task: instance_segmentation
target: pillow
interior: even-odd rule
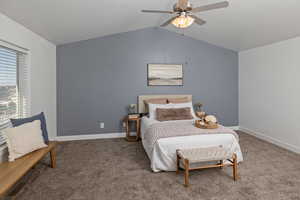
[[[189,107],[185,107],[187,108],[172,108],[168,109],[162,108],[157,108],[156,112],[157,120],[160,121],[180,120],[188,120],[193,119],[193,116],[191,115],[191,111]]]
[[[17,127],[9,128],[5,129],[2,131],[6,139],[9,155],[9,161],[14,161],[15,159],[41,148],[47,147],[42,136],[41,125],[41,121],[39,120],[34,120],[36,121],[26,123]]]
[[[189,97],[183,97],[179,98],[168,98],[168,103],[187,103],[191,101],[187,98]]]
[[[151,103],[152,104],[167,104],[167,98],[153,98],[155,99],[150,99],[144,100],[144,103],[147,104]]]
[[[191,112],[191,115],[195,118],[197,118],[194,112],[193,105],[191,101],[190,102],[184,103],[171,104],[173,105],[173,108],[182,108],[189,107]]]
[[[159,108],[171,108],[174,106],[171,104],[152,104],[150,103],[148,104],[149,108],[149,118],[152,119],[156,119],[156,109]]]
[[[29,122],[33,122],[35,120],[40,120],[41,124],[41,125],[40,129],[41,127],[43,137],[45,142],[49,142],[48,135],[46,124],[46,120],[43,112],[40,113],[40,114],[30,117],[26,118],[16,119],[10,119],[11,123],[12,123],[13,127],[17,127],[24,124]]]
[[[167,104],[167,98],[155,98],[151,99],[148,99],[144,100],[145,108],[145,113],[148,113],[149,111],[149,104]]]

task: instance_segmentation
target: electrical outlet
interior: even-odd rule
[[[99,122],[99,125],[102,130],[104,127],[104,122]]]

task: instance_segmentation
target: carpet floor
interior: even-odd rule
[[[231,168],[227,167],[222,170],[218,169],[210,169],[190,172],[190,188],[183,187],[183,172],[178,175],[174,172],[153,173],[150,169],[150,163],[140,143],[129,143],[122,139],[109,139],[65,142],[59,145],[57,156],[57,168],[53,169],[48,167],[49,157],[40,163],[21,181],[19,185],[12,193],[14,199],[21,200],[195,200],[295,200],[300,200],[300,155],[290,152],[246,134],[239,132],[241,146],[245,160],[239,167],[240,180],[233,182]]]

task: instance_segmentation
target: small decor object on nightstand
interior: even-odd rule
[[[207,117],[206,115],[204,119],[205,121],[206,122],[209,123],[207,122],[217,123],[217,118],[213,115],[207,115]]]
[[[196,102],[198,103],[195,103],[194,108],[195,106],[195,110],[201,112],[202,110],[202,106],[204,105],[200,102]]]
[[[194,103],[195,110],[197,117],[198,117],[202,120],[205,116],[206,114],[203,110],[202,112],[202,108],[203,104],[199,102],[195,104]]]
[[[200,119],[202,120],[196,120],[195,122],[195,126],[199,128],[206,129],[214,129],[218,128],[218,124],[217,119],[215,116],[211,115],[208,115],[202,118]]]
[[[204,119],[206,115],[207,114],[203,111],[198,112],[200,111],[196,111],[196,116],[200,118],[201,120],[205,120]]]
[[[126,133],[126,140],[130,142],[134,142],[139,140],[140,138],[140,123],[141,119],[139,114],[130,114],[124,118],[123,121],[125,123]],[[136,132],[136,136],[134,136],[130,135],[131,131],[130,130],[130,124],[131,122],[135,122]]]
[[[128,114],[133,114],[137,113],[137,105],[135,104],[130,104],[128,107]]]
[[[206,129],[216,129],[218,128],[218,124],[216,123],[209,122],[205,122],[201,120],[197,120],[195,121],[195,125],[197,128]]]

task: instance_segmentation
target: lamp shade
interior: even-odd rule
[[[172,21],[172,23],[173,25],[178,28],[186,28],[193,24],[194,20],[195,19],[191,17],[186,15],[181,15],[177,17]]]

